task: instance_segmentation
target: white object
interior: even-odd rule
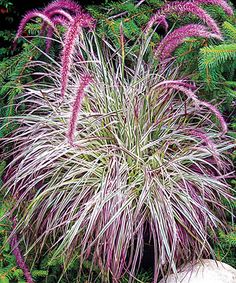
[[[162,279],[159,283],[236,283],[236,269],[235,269],[227,264],[217,261],[205,259],[191,267],[185,267],[181,272],[177,273],[177,276],[173,274],[170,275],[166,278]]]

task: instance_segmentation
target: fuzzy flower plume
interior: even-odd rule
[[[158,46],[155,52],[155,55],[159,57],[160,56],[161,61],[167,58],[171,57],[172,52],[181,44],[182,44],[187,37],[196,37],[211,38],[215,38],[220,40],[222,38],[219,35],[208,31],[206,27],[202,25],[196,24],[189,24],[174,30],[174,31],[165,36]]]
[[[73,17],[67,12],[61,9],[56,9],[54,10],[46,13],[46,14],[50,19],[51,17],[54,23],[54,17],[56,16],[60,16],[64,18],[65,18],[65,20],[69,21],[69,22],[73,20]]]
[[[198,129],[196,130],[197,129],[192,129],[188,131],[190,134],[199,138],[208,146],[213,149],[215,149],[216,146],[214,144],[206,134],[207,133],[205,133],[202,131]]]
[[[194,104],[198,107],[202,106],[208,108],[216,117],[219,121],[221,125],[222,129],[222,133],[224,136],[227,132],[228,130],[227,124],[224,119],[222,115],[218,109],[213,105],[207,102],[199,100],[195,94],[191,89],[186,87],[182,84],[170,82],[162,85],[159,84],[159,87],[162,88],[170,89],[182,92],[183,93],[190,99],[193,100]]]
[[[230,6],[226,1],[222,0],[192,0],[193,3],[198,4],[215,5],[221,7],[225,12],[226,13],[230,16],[233,16],[234,13],[232,7],[230,7]]]
[[[82,11],[81,7],[75,2],[70,0],[56,0],[58,1],[54,1],[47,6],[44,10],[45,13],[48,13],[55,10],[62,9],[68,10],[70,12],[77,14],[77,13],[81,13]]]
[[[61,65],[62,63],[61,72],[61,97],[64,98],[66,91],[67,88],[69,75],[72,62],[72,57],[75,50],[75,44],[77,36],[81,31],[82,27],[87,27],[91,28],[94,24],[94,19],[89,15],[84,13],[76,16],[73,21],[70,25],[66,34],[64,47],[62,53],[62,60]]]
[[[165,16],[164,15],[160,15],[158,18],[158,24],[164,27],[164,28],[167,33],[168,27],[168,23]]]
[[[148,33],[154,24],[156,24],[158,26],[163,26],[166,32],[167,32],[169,26],[167,20],[166,21],[166,16],[160,13],[162,12],[159,11],[153,15],[150,19],[145,28],[144,31],[147,34]]]
[[[221,34],[220,30],[215,21],[208,13],[201,8],[196,5],[196,4],[189,2],[183,2],[175,1],[177,2],[168,3],[165,5],[153,15],[148,23],[146,28],[146,32],[148,32],[152,26],[156,23],[160,24],[160,23],[164,21],[160,19],[166,18],[165,17],[174,13],[181,15],[186,13],[190,13],[196,16],[204,22],[212,31],[212,32],[221,36]],[[166,29],[166,25],[165,23],[165,27]]]
[[[21,21],[15,38],[13,43],[13,47],[15,47],[17,39],[22,36],[25,26],[31,19],[36,17],[40,17],[43,21],[40,33],[42,36],[48,27],[46,46],[46,51],[48,51],[51,45],[51,38],[55,29],[55,24],[60,24],[64,25],[68,23],[73,21],[74,17],[79,14],[82,14],[82,9],[78,4],[73,1],[69,0],[59,0],[53,2],[45,7],[43,11],[35,10],[29,12],[25,15]],[[58,16],[62,17],[60,21],[58,21]]]
[[[73,105],[71,119],[70,117],[68,136],[69,144],[74,145],[74,134],[76,129],[76,125],[78,117],[78,115],[81,109],[82,100],[83,100],[85,93],[85,88],[91,83],[92,79],[93,78],[89,75],[83,75],[81,78],[81,80],[78,88],[76,97]]]
[[[13,253],[16,259],[17,264],[21,269],[22,270],[24,275],[27,282],[28,283],[33,283],[33,280],[28,268],[20,250],[19,245],[18,239],[16,234],[13,234],[10,239],[10,245]],[[13,228],[17,227],[16,226],[16,218],[13,218]]]
[[[37,10],[33,10],[33,11],[28,12],[23,18],[21,21],[19,26],[17,32],[16,36],[14,40],[14,44],[16,43],[17,39],[21,37],[23,33],[25,27],[28,22],[33,18],[39,17],[40,18],[46,23],[54,29],[55,29],[55,26],[52,20],[45,14]]]
[[[49,27],[47,31],[46,48],[46,53],[48,53],[51,47],[52,39],[54,31],[55,30],[51,27]],[[54,17],[53,18],[53,22],[55,26],[58,25],[64,26],[67,27],[69,23],[67,18],[60,16],[56,16]],[[46,25],[42,27],[42,34],[45,31],[46,27]],[[72,19],[73,21],[73,18]]]
[[[162,86],[164,88],[180,91],[183,92],[186,96],[194,101],[197,101],[198,100],[197,97],[194,92],[190,89],[186,87],[181,84],[177,83],[169,83]]]
[[[207,102],[203,101],[199,101],[199,103],[201,106],[205,106],[207,108],[216,116],[220,123],[222,128],[222,134],[225,135],[227,133],[228,129],[227,124],[224,119],[222,115],[218,109],[213,105]]]
[[[191,90],[195,90],[197,89],[196,85],[183,80],[165,80],[157,84],[156,88],[163,86],[172,85],[176,85],[191,89]]]
[[[46,13],[47,16],[53,20],[54,25],[60,24],[58,25],[66,26],[71,22],[73,21],[73,17],[67,12],[61,9],[56,9]],[[54,29],[51,27],[49,27],[47,32],[46,47],[46,53],[48,53],[51,47],[51,39],[53,36]],[[41,30],[41,33],[44,33],[45,29],[46,29],[47,25],[48,24],[44,23]]]
[[[207,135],[204,131],[197,129],[192,129],[187,132],[191,135],[196,137],[200,139],[212,153],[215,160],[219,167],[219,168],[223,168],[223,163],[220,159],[219,153],[218,153],[216,145]]]

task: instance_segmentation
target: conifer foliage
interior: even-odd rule
[[[221,81],[222,81],[221,76],[225,69],[227,62],[235,62],[236,57],[236,27],[232,25],[232,24],[228,22],[223,22],[223,28],[225,33],[228,39],[224,43],[217,45],[212,45],[201,48],[200,52],[199,65],[200,73],[202,77],[206,82],[209,86],[213,86]],[[231,83],[226,81],[225,84],[229,83],[229,87]],[[234,69],[234,64],[230,68]]]

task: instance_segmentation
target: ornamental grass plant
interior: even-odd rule
[[[171,272],[175,272],[180,265],[214,255],[211,242],[216,240],[216,227],[224,228],[225,208],[221,201],[232,199],[231,188],[227,181],[233,170],[229,155],[234,146],[232,140],[227,134],[227,125],[216,106],[199,98],[199,88],[186,78],[181,77],[176,66],[162,61],[171,55],[173,44],[177,47],[181,42],[186,28],[182,27],[180,42],[175,35],[180,29],[169,34],[162,40],[162,58],[157,57],[157,52],[149,46],[155,30],[143,33],[134,43],[139,49],[125,48],[126,43],[122,23],[120,27],[120,46],[118,50],[107,38],[96,35],[94,19],[81,9],[70,14],[69,7],[75,2],[58,0],[38,13],[43,20],[41,34],[42,39],[53,28],[54,38],[46,36],[46,42],[61,44],[61,52],[54,57],[42,50],[42,57],[36,61],[30,61],[27,67],[33,70],[31,74],[35,81],[27,85],[14,101],[18,114],[9,118],[9,123],[13,122],[18,126],[10,135],[2,139],[4,147],[9,148],[1,156],[9,160],[4,177],[4,189],[7,195],[13,196],[14,204],[8,215],[18,221],[11,236],[20,234],[26,255],[34,251],[38,257],[45,250],[52,255],[52,260],[63,257],[65,269],[74,259],[78,260],[78,271],[76,275],[79,281],[84,262],[91,261],[91,274],[94,267],[98,268],[102,282],[120,282],[126,276],[130,282],[135,282],[147,243],[153,249],[153,282],[157,282],[163,276]],[[192,25],[192,30],[200,29],[198,33],[189,34],[218,40],[220,35],[202,25]],[[57,30],[58,22],[54,23],[55,9],[62,17],[66,32],[62,35]],[[17,36],[21,36],[23,27],[30,17],[28,13],[20,25]],[[65,18],[59,9],[68,14]],[[37,16],[35,10],[31,16]]]

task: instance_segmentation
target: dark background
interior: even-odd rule
[[[0,30],[2,30],[6,29],[11,30],[16,29],[23,15],[29,10],[35,9],[39,9],[44,7],[49,3],[53,1],[51,0],[8,0],[14,5],[9,10],[5,9],[1,4],[1,0],[0,3]],[[81,0],[77,1],[75,0],[73,1],[78,2],[82,7],[86,8],[87,5],[96,4],[101,4],[105,2],[107,2],[107,0]],[[112,1],[115,2],[114,0]]]
[[[19,10],[19,11],[23,12],[29,9],[36,8],[44,7],[44,6],[53,1],[45,0],[12,0],[11,2],[13,3],[17,10],[18,8]],[[82,6],[84,6],[94,4],[100,4],[103,2],[105,2],[105,0],[78,0],[80,1],[73,0]]]

